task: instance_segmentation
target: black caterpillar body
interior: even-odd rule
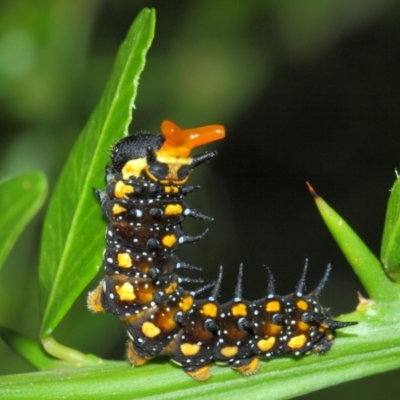
[[[126,324],[128,337],[127,357],[135,365],[140,365],[161,354],[169,354],[172,361],[179,365],[194,379],[205,380],[210,377],[210,365],[212,361],[227,363],[234,369],[246,375],[256,372],[259,367],[258,357],[272,357],[282,354],[300,355],[308,352],[323,353],[329,350],[333,342],[335,330],[355,323],[333,321],[319,302],[319,296],[329,276],[330,265],[316,290],[307,295],[303,294],[307,262],[295,293],[285,296],[275,295],[274,280],[270,271],[267,296],[257,301],[242,300],[242,267],[240,267],[238,281],[233,301],[220,305],[217,300],[222,278],[222,267],[216,282],[190,293],[180,285],[194,280],[179,277],[180,271],[202,269],[179,261],[175,254],[180,244],[195,242],[205,235],[191,236],[183,234],[181,224],[187,216],[205,220],[212,220],[186,204],[186,195],[199,188],[185,185],[191,170],[216,156],[216,152],[208,152],[190,158],[192,148],[223,138],[225,134],[223,127],[219,125],[183,130],[168,120],[161,125],[162,135],[140,134],[124,138],[115,145],[112,151],[112,166],[106,169],[106,192],[95,190],[109,224],[106,231],[106,248],[103,259],[106,275],[97,288],[89,294],[88,305],[92,312],[111,312]],[[206,299],[195,299],[196,295],[213,286],[212,295]]]

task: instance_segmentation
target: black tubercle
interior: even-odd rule
[[[194,156],[190,165],[190,168],[193,169],[204,163],[209,161],[216,157],[218,154],[218,152],[216,151],[208,151],[203,154]]]

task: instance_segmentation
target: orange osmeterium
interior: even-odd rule
[[[171,121],[165,120],[161,125],[161,132],[166,140],[160,149],[157,153],[162,156],[173,157],[189,157],[192,149],[199,146],[218,140],[225,138],[225,128],[221,125],[210,125],[196,128],[182,129],[177,125]]]

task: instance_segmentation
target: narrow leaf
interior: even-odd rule
[[[104,167],[108,161],[109,150],[115,142],[127,133],[138,85],[139,77],[145,65],[145,57],[154,35],[155,15],[153,10],[144,9],[136,19],[119,51],[111,78],[99,103],[74,147],[62,172],[51,201],[45,222],[41,251],[40,268],[41,303],[44,313],[42,324],[42,337],[49,336],[68,311],[73,303],[84,288],[95,275],[99,268],[103,244],[103,237],[105,225],[92,191],[93,187],[103,186]]]
[[[381,259],[387,272],[392,272],[398,269],[400,265],[400,179],[398,176],[393,187],[389,198],[385,222],[381,250]]]
[[[324,221],[336,242],[362,283],[369,296],[376,301],[388,301],[397,300],[399,296],[398,286],[390,281],[383,269],[381,263],[341,216],[334,211],[314,190],[308,183],[309,189],[315,201],[321,215]]]
[[[43,204],[47,193],[47,183],[46,178],[42,172],[29,172],[14,176],[0,182],[0,209],[2,210],[0,218],[0,268],[20,234]]]

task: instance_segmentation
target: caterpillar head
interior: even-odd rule
[[[127,137],[119,141],[114,147],[112,151],[112,159],[113,167],[122,173],[124,180],[132,176],[137,177],[143,175],[152,180],[162,183],[182,184],[185,183],[191,171],[196,167],[206,161],[209,161],[217,155],[217,151],[207,152],[199,156],[189,157],[193,148],[221,139],[225,137],[225,131],[223,126],[219,125],[212,125],[196,128],[186,129],[182,129],[171,121],[164,121],[161,126],[162,135],[154,135],[146,133],[142,133]]]

